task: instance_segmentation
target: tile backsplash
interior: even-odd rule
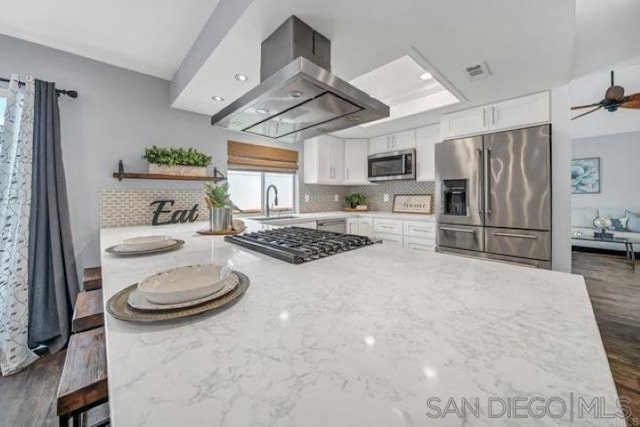
[[[377,184],[356,186],[336,186],[326,185],[304,184],[299,184],[299,211],[303,213],[341,210],[345,205],[345,196],[352,193],[360,193],[366,196],[366,202],[370,210],[383,211],[391,211],[393,206],[393,196],[396,194],[435,194],[435,183],[432,181],[420,182],[416,181],[404,180],[402,181],[390,181]],[[389,201],[384,201],[384,194],[389,194]],[[338,195],[338,202],[333,201],[336,194]],[[306,202],[305,196],[309,195],[309,202]]]
[[[144,225],[150,225],[156,206],[151,206],[152,202],[159,200],[174,200],[173,210],[181,210],[190,209],[197,204],[200,219],[205,220],[208,214],[203,202],[203,195],[201,190],[177,190],[135,189],[110,189],[100,191],[100,227],[114,227]]]
[[[107,189],[100,192],[100,227],[114,227],[144,225],[150,224],[156,207],[150,204],[157,200],[174,200],[173,210],[187,210],[198,204],[199,217],[204,220],[207,216],[206,209],[203,204],[201,190],[141,189]],[[299,212],[303,213],[342,210],[345,205],[345,196],[352,193],[360,193],[366,196],[366,202],[370,210],[383,211],[392,211],[394,194],[434,194],[434,182],[398,181],[390,181],[378,184],[357,186],[343,186],[299,184]],[[384,202],[384,194],[389,194],[389,200]],[[309,203],[305,200],[309,196]]]

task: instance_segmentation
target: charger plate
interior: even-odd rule
[[[233,290],[220,297],[195,306],[170,310],[139,310],[132,307],[128,304],[128,299],[130,294],[137,289],[137,283],[127,287],[114,295],[108,301],[106,305],[107,312],[117,319],[126,321],[139,322],[159,322],[183,318],[197,315],[225,307],[226,306],[232,304],[242,296],[249,286],[250,282],[248,277],[242,273],[234,271],[230,274],[236,275],[238,279],[238,283]]]
[[[176,241],[173,245],[159,248],[155,249],[151,249],[139,251],[128,251],[118,250],[117,248],[122,246],[122,244],[115,245],[105,249],[105,253],[106,252],[119,256],[132,256],[141,255],[152,254],[171,251],[176,250],[180,248],[185,244],[185,240],[176,239],[172,239]]]

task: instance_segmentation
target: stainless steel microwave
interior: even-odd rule
[[[410,180],[416,178],[416,156],[415,149],[409,149],[378,154],[368,156],[368,181],[374,181],[401,180]]]

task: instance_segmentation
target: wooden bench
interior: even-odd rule
[[[102,288],[102,275],[101,266],[96,266],[98,267],[85,268],[83,272],[83,291],[87,291],[94,290]]]
[[[57,413],[61,427],[67,427],[72,418],[74,426],[80,426],[80,415],[108,401],[108,392],[105,332],[103,327],[91,330],[72,335],[68,346],[64,365],[57,393]]]
[[[77,294],[76,302],[72,319],[72,332],[76,333],[96,328],[104,325],[103,293],[101,289],[91,291],[81,292]]]

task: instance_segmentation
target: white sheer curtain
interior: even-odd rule
[[[3,131],[0,137],[0,370],[3,375],[14,374],[38,358],[28,347],[28,259],[29,221],[31,200],[34,96],[35,87],[34,78],[27,78],[24,86],[20,88],[18,75],[12,75],[7,94]]]

